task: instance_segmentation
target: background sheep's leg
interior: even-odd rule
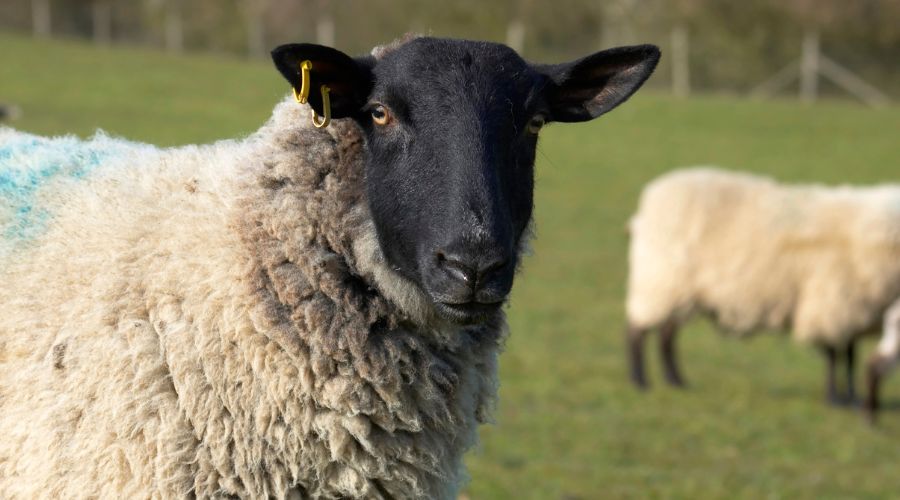
[[[846,385],[846,400],[847,404],[853,404],[856,402],[855,379],[855,365],[856,358],[855,341],[850,341],[847,346],[845,351]]]
[[[877,352],[870,359],[867,364],[866,372],[867,384],[867,392],[865,401],[863,405],[863,411],[868,421],[873,424],[876,420],[877,414],[880,404],[879,392],[881,379],[883,371],[883,363]]]
[[[672,319],[664,323],[660,330],[660,344],[665,376],[668,383],[674,386],[681,387],[685,385],[678,366],[675,350],[675,340],[678,330],[678,323]]]
[[[836,383],[837,350],[833,347],[829,346],[823,346],[822,348],[825,355],[827,364],[826,373],[826,401],[834,405],[840,404],[840,398],[838,394]]]
[[[629,325],[626,332],[626,341],[628,348],[628,353],[631,379],[634,384],[642,389],[647,387],[644,362],[643,347],[644,338],[648,330]]]
[[[865,401],[863,405],[863,410],[867,418],[873,424],[880,406],[880,388],[882,381],[897,363],[900,352],[900,343],[897,338],[892,339],[888,334],[879,345],[877,351],[872,355],[867,364],[866,371],[866,378],[867,392]]]

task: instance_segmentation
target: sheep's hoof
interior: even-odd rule
[[[858,402],[856,398],[852,396],[844,396],[833,394],[827,396],[826,400],[829,405],[834,407],[843,408],[855,407],[858,406]]]
[[[670,386],[680,389],[683,389],[687,387],[687,384],[681,376],[677,375],[670,375],[665,378]]]
[[[877,402],[870,400],[866,400],[861,406],[863,417],[867,424],[871,426],[877,425],[877,420],[878,406]]]
[[[872,411],[868,409],[864,409],[863,413],[863,417],[865,421],[869,426],[873,427],[877,426],[877,419],[876,412]]]
[[[631,380],[634,386],[638,389],[643,391],[648,389],[649,385],[647,382],[645,377],[641,375],[637,375],[633,374]]]

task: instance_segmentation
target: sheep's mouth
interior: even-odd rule
[[[483,303],[474,301],[463,303],[452,303],[435,301],[435,306],[438,313],[447,320],[462,324],[474,324],[483,322],[493,315],[500,309],[502,302],[490,303]]]

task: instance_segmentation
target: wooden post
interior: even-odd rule
[[[880,107],[885,106],[890,103],[889,97],[857,76],[852,72],[822,54],[820,60],[821,74],[830,80],[834,83],[872,107]]]
[[[31,0],[33,28],[33,34],[37,37],[47,37],[51,36],[51,11],[50,0]]]
[[[247,22],[248,44],[248,53],[251,58],[260,58],[265,57],[266,52],[265,29],[264,17],[267,4],[267,0],[246,0],[247,6]]]
[[[330,0],[318,0],[316,28],[317,44],[333,47],[335,44],[335,28],[333,19],[330,8]]]
[[[182,6],[182,0],[166,0],[165,9],[164,32],[164,40],[166,51],[179,53],[183,51],[184,39],[183,33]]]
[[[801,101],[808,104],[815,102],[817,97],[818,85],[819,63],[820,56],[819,35],[817,31],[807,30],[804,35],[802,46],[802,51],[800,69],[800,97]]]
[[[602,3],[601,11],[602,13],[600,40],[600,47],[611,47],[617,45],[625,45],[634,43],[635,39],[635,31],[632,16],[636,9],[640,0],[607,0]]]
[[[617,18],[614,9],[614,4],[606,2],[602,4],[601,12],[602,14],[600,26],[600,37],[599,46],[602,48],[612,47],[618,45],[620,37],[617,31]]]
[[[799,67],[797,61],[793,61],[777,73],[762,83],[753,88],[750,92],[750,98],[768,98],[781,91],[789,85],[796,81],[799,73]]]
[[[91,5],[93,38],[95,43],[102,45],[109,45],[112,37],[112,5],[110,0],[93,0]]]
[[[507,27],[506,44],[520,54],[524,53],[526,37],[526,25],[531,7],[532,0],[515,0],[511,17]]]
[[[672,72],[672,91],[675,96],[681,98],[686,98],[690,93],[689,41],[687,28],[682,24],[678,24],[673,29],[671,35],[671,48],[672,54],[671,58]]]
[[[803,39],[801,59],[798,64],[795,60],[775,75],[753,89],[750,93],[751,97],[769,97],[793,82],[799,77],[800,83],[800,100],[808,104],[816,101],[818,89],[818,79],[821,75],[872,107],[881,107],[890,103],[889,97],[873,86],[869,84],[849,70],[821,53],[818,33],[814,31],[807,31]]]
[[[524,49],[525,33],[525,26],[521,19],[517,18],[511,20],[507,28],[506,44],[520,54],[522,54]]]

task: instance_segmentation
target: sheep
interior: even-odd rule
[[[890,306],[884,316],[883,334],[877,347],[869,359],[867,365],[867,391],[864,409],[866,416],[870,421],[874,421],[880,404],[879,396],[881,381],[896,365],[900,356],[900,298]]]
[[[627,334],[631,378],[638,387],[646,387],[643,358],[643,339],[647,333],[658,328],[665,378],[672,386],[685,384],[675,357],[675,339],[679,325],[696,313],[706,313],[721,328],[741,334],[761,329],[790,329],[798,342],[819,345],[827,357],[826,395],[830,402],[841,404],[855,399],[853,378],[854,342],[861,335],[875,329],[888,305],[900,296],[900,184],[866,187],[786,186],[762,176],[705,168],[692,168],[665,174],[644,187],[637,212],[630,221],[629,273],[626,304]],[[838,393],[835,370],[839,356],[846,359],[847,385],[844,395]]]
[[[372,55],[354,59],[331,47],[293,43],[273,50],[275,64],[305,106],[288,97],[257,132],[243,139],[166,150],[100,135],[84,142],[71,137],[45,139],[6,129],[0,132],[0,405],[0,497],[323,498],[454,498],[466,479],[462,456],[476,441],[477,425],[489,421],[497,390],[497,356],[507,335],[503,310],[532,220],[533,168],[538,131],[545,122],[576,122],[594,119],[627,99],[651,75],[660,55],[655,46],[615,47],[563,65],[531,65],[500,44],[420,37],[377,48]]]

